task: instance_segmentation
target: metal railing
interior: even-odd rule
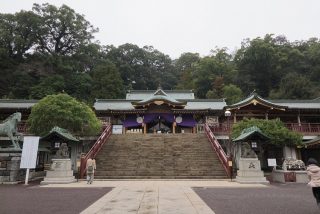
[[[299,123],[301,124],[295,123],[285,123],[285,126],[289,129],[293,131],[305,134],[320,134],[320,123]]]
[[[85,174],[86,168],[86,163],[89,158],[95,158],[96,156],[103,146],[107,141],[110,136],[112,132],[112,127],[111,125],[107,125],[102,133],[86,155],[81,157],[80,168],[80,178],[83,178]]]
[[[232,175],[232,166],[229,166],[229,161],[232,161],[232,157],[226,155],[226,154],[218,141],[215,137],[208,124],[205,124],[205,132],[211,144],[212,149],[215,151],[218,156],[219,159],[222,164],[225,171],[228,176],[231,177]]]
[[[312,134],[319,135],[320,133],[320,123],[284,123],[284,124],[288,129],[299,133],[309,135],[307,134]],[[232,123],[228,125],[227,123],[216,123],[218,124],[210,125],[210,127],[211,131],[216,134],[226,134],[226,135],[230,134],[232,127],[233,124]]]

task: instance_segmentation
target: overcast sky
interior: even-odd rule
[[[320,0],[314,0],[190,0],[53,0],[0,0],[0,13],[12,13],[22,10],[31,10],[33,3],[49,3],[58,6],[65,4],[74,9],[78,13],[85,15],[86,19],[101,30],[94,36],[104,45],[112,44],[116,46],[126,43],[132,43],[142,47],[146,45],[150,45],[175,59],[185,52],[197,52],[202,56],[210,54],[210,50],[216,47],[227,47],[231,52],[240,47],[242,39],[262,37],[266,34],[285,35],[290,41],[301,40],[306,40],[312,37],[319,37],[320,31],[319,23],[320,19]]]

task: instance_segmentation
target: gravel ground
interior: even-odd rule
[[[112,189],[113,188],[44,188],[39,186],[39,183],[33,182],[26,186],[22,184],[16,185],[0,185],[0,214],[33,214],[44,213],[49,214],[53,213],[66,214],[72,214],[80,212],[89,206]]]
[[[274,184],[267,188],[194,188],[195,191],[207,204],[216,214],[319,214],[320,210],[317,206],[310,187],[305,184]]]

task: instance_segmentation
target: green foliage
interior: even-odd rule
[[[282,78],[279,90],[271,90],[270,94],[270,98],[279,99],[311,99],[315,97],[316,93],[313,88],[315,88],[308,78],[302,75],[295,73],[289,73],[283,78]]]
[[[104,63],[99,65],[93,70],[92,77],[93,82],[92,83],[92,97],[97,98],[115,99],[116,98],[124,97],[124,91],[123,82],[121,78],[118,70],[114,64],[109,61],[104,62]]]
[[[198,63],[200,59],[200,57],[198,53],[183,53],[178,59],[174,61],[174,65],[176,72],[179,77],[179,79],[176,88],[179,89],[188,89],[190,90],[195,88],[193,79],[193,75],[195,71],[195,67],[196,63]]]
[[[50,95],[63,92],[65,87],[65,84],[64,79],[62,76],[58,75],[53,75],[55,76],[51,76],[44,79],[37,85],[31,88],[30,95],[31,98],[36,99],[40,99],[48,95]]]
[[[266,35],[264,39],[258,38],[251,41],[250,40],[243,44],[241,49],[237,52],[236,59],[236,63],[239,71],[238,75],[238,79],[239,83],[242,87],[242,90],[247,94],[256,89],[257,93],[263,97],[267,97],[270,89],[277,85],[277,81],[281,76],[281,72],[277,71],[278,54],[276,46],[273,41],[271,35]]]
[[[222,89],[224,82],[224,78],[229,79],[230,75],[229,74],[233,72],[233,66],[231,62],[231,55],[227,54],[225,49],[218,49],[213,51],[213,55],[209,57],[205,57],[200,60],[195,66],[195,71],[193,77],[194,79],[195,91],[198,98],[205,98],[208,91],[212,90],[217,98],[222,98]]]
[[[173,60],[167,55],[150,46],[139,47],[134,44],[123,44],[118,47],[101,45],[92,41],[98,29],[92,26],[82,15],[65,5],[59,7],[49,4],[34,4],[31,11],[21,11],[14,14],[0,13],[0,97],[21,98],[41,98],[49,94],[64,91],[80,100],[90,102],[95,98],[120,98],[124,96],[125,90],[155,90],[160,84],[164,90],[173,89],[193,89],[197,98],[227,98],[228,103],[237,102],[242,93],[247,96],[254,90],[264,98],[310,99],[320,97],[320,38],[311,38],[306,41],[298,41],[290,42],[283,36],[274,36],[269,34],[262,37],[247,39],[242,42],[240,49],[231,54],[226,48],[214,48],[209,56],[200,57],[198,53],[183,53],[178,59]],[[115,65],[117,72],[111,71],[114,77],[106,72],[98,71],[107,60]],[[103,75],[107,76],[102,80],[98,79]]]
[[[82,45],[89,44],[91,39],[94,38],[92,34],[98,31],[98,29],[94,28],[83,16],[75,12],[74,10],[67,6],[63,4],[59,9],[53,5],[47,4],[38,5],[40,4],[34,4],[33,9],[34,13],[40,17],[39,29],[37,32],[37,37],[39,40],[38,47],[37,45],[38,50],[44,53],[57,54],[62,55],[66,55],[76,53],[77,51]]]
[[[242,100],[243,98],[243,94],[241,89],[235,85],[231,84],[224,86],[222,90],[223,90],[223,97],[226,98],[226,101],[228,105],[234,104]]]
[[[291,131],[285,127],[285,125],[278,119],[271,120],[255,119],[249,119],[245,118],[245,119],[233,125],[232,130],[232,138],[234,139],[239,136],[244,129],[254,126],[256,126],[261,129],[262,132],[267,135],[270,139],[270,143],[280,146],[288,145],[301,145],[302,143],[302,137],[303,136],[298,133]]]
[[[151,46],[146,46],[140,49],[137,45],[129,44],[119,45],[118,49],[112,46],[107,47],[107,57],[110,61],[114,63],[119,70],[126,89],[144,90],[146,89],[153,90],[157,88],[159,84],[165,89],[170,89],[174,88],[177,83],[177,75],[172,64],[172,61],[169,56],[162,53],[155,49]]]
[[[101,127],[101,123],[96,117],[93,111],[87,105],[83,103],[78,101],[70,96],[66,94],[59,94],[55,95],[51,95],[47,96],[39,101],[32,109],[27,122],[29,128],[32,133],[42,136],[48,133],[55,125],[68,130],[74,134],[88,135],[92,135],[96,134],[100,131]]]
[[[4,47],[7,56],[14,58],[18,60],[21,60],[28,50],[35,45],[36,41],[36,32],[38,32],[39,20],[38,16],[33,13],[34,12],[28,11],[22,11],[15,14],[0,14],[0,47]]]

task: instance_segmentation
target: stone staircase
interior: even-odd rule
[[[186,179],[190,178],[209,179],[216,178],[214,179],[227,178],[226,174],[214,151],[213,152],[205,134],[149,134],[145,135],[139,134],[129,134],[125,135],[112,135],[99,153],[96,158],[97,168],[95,178],[102,179],[137,178],[135,179],[144,178],[177,178]]]

